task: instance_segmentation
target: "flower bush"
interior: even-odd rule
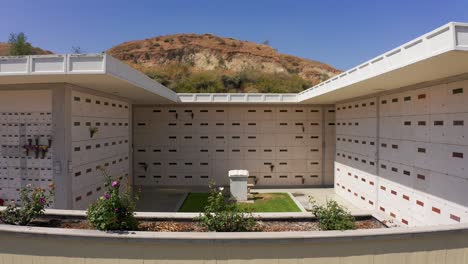
[[[8,205],[4,211],[0,213],[0,220],[6,224],[21,225],[28,225],[33,219],[38,217],[44,214],[45,207],[49,206],[52,201],[54,194],[54,187],[51,183],[48,190],[41,188],[34,188],[30,183],[26,187],[21,189],[20,193],[21,207],[14,203]]]
[[[210,193],[207,206],[204,208],[204,212],[198,218],[200,224],[210,231],[223,232],[242,232],[253,231],[256,226],[256,222],[251,213],[238,208],[235,203],[227,201],[226,200],[221,189],[216,188],[215,184],[211,181],[210,186]]]
[[[345,230],[356,229],[355,219],[347,210],[347,209],[340,205],[334,200],[327,200],[326,205],[324,206],[318,205],[313,198],[309,197],[309,201],[312,206],[311,210],[313,215],[318,218],[319,224],[319,228],[322,230]]]
[[[106,184],[107,188],[106,193],[90,206],[87,211],[87,218],[90,224],[95,228],[99,230],[109,231],[112,230],[136,230],[138,227],[138,222],[134,216],[135,206],[136,208],[137,195],[135,195],[129,187],[124,193],[119,190],[121,186],[119,181],[114,179],[109,175],[107,174],[105,170],[101,169],[102,172],[106,180]]]

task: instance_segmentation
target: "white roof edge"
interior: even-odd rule
[[[181,102],[184,103],[230,103],[234,104],[253,103],[260,103],[258,104],[266,103],[270,104],[275,103],[298,103],[297,94],[292,93],[288,94],[251,93],[179,93],[178,95]]]
[[[29,75],[52,75],[75,74],[105,74],[105,54],[49,54],[47,55],[8,56],[0,56],[0,76]]]
[[[106,74],[124,81],[165,98],[175,102],[179,101],[177,94],[171,90],[148,77],[144,74],[107,54],[51,54],[47,55],[9,56],[0,56],[0,78],[3,76],[23,76],[58,75],[101,74]]]
[[[299,93],[298,96],[298,103],[314,97],[370,78],[405,66],[449,51],[458,50],[468,50],[468,23],[456,22],[450,22],[391,50],[371,59],[327,80]]]
[[[180,102],[179,98],[175,92],[159,83],[150,78],[141,72],[132,68],[130,66],[107,54],[105,54],[106,62],[106,70],[105,68],[106,73],[129,82],[146,90],[157,94],[170,100],[174,102]]]

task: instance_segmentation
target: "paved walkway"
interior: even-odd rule
[[[202,190],[198,190],[193,188],[178,187],[170,188],[161,188],[145,186],[146,187],[140,187],[136,186],[136,189],[141,189],[140,198],[137,204],[137,211],[142,212],[177,212],[177,211],[183,202],[187,194],[194,191],[206,192],[206,189]]]

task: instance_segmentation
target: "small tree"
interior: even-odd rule
[[[199,216],[199,223],[210,231],[223,232],[245,232],[254,230],[256,226],[256,221],[249,212],[238,209],[235,203],[226,201],[221,189],[216,188],[215,183],[211,181],[210,186],[210,193],[207,206],[204,208],[204,212]]]
[[[20,194],[21,203],[21,207],[15,204],[11,204],[2,212],[0,212],[0,220],[6,224],[19,225],[27,225],[35,218],[40,216],[44,214],[45,207],[50,205],[54,195],[54,188],[53,184],[49,185],[49,189],[47,190],[38,187],[34,188],[30,183],[26,187],[21,189]]]
[[[33,54],[33,50],[32,46],[28,41],[27,43],[27,38],[25,34],[21,32],[17,34],[11,33],[8,41],[9,45],[9,49],[10,55],[15,56],[27,55],[31,55]]]
[[[96,229],[105,231],[112,230],[136,230],[138,227],[138,222],[135,217],[134,213],[136,206],[137,196],[133,194],[132,190],[128,188],[125,192],[121,193],[120,190],[121,185],[119,181],[111,177],[104,169],[100,169],[105,178],[107,190],[105,194],[98,199],[95,203],[91,204],[87,211],[87,218],[90,224]]]
[[[322,230],[345,230],[356,229],[355,219],[343,206],[339,205],[336,201],[328,199],[325,206],[318,205],[315,200],[311,197],[309,197],[309,201],[312,205],[312,214],[318,219],[319,223],[319,228]]]

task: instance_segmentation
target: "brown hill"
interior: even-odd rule
[[[8,43],[4,43],[0,42],[0,56],[9,56],[10,54],[9,49],[9,45]],[[33,47],[33,54],[31,55],[40,55],[53,54],[51,51],[45,50],[42,49],[37,47]]]
[[[107,53],[121,60],[142,71],[178,92],[298,92],[340,73],[340,71],[324,63],[279,53],[270,46],[246,41],[220,37],[209,34],[176,34],[135,41],[126,42],[109,49]]]

